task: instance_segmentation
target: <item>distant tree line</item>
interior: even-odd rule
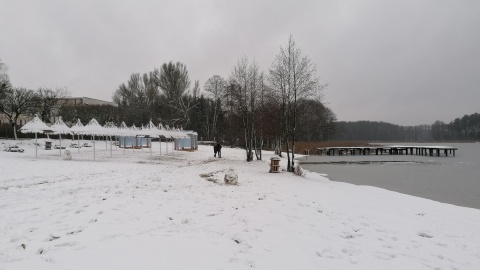
[[[398,142],[407,141],[426,141],[431,139],[431,125],[403,126],[384,122],[368,121],[358,121],[352,122],[338,121],[335,126],[335,140],[344,141],[394,141]]]
[[[341,121],[336,123],[334,140],[386,141],[407,142],[438,141],[465,140],[480,140],[480,114],[475,113],[470,115],[465,115],[461,118],[456,119],[447,124],[441,121],[435,121],[432,125],[402,126],[383,122],[365,121],[347,122]]]
[[[436,121],[431,127],[431,135],[434,140],[480,140],[480,113],[475,113],[470,115],[465,115],[461,118],[457,118],[447,124],[441,121]]]

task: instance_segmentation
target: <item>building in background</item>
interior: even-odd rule
[[[60,106],[76,106],[97,105],[109,105],[117,107],[118,106],[117,104],[113,102],[100,100],[92,98],[84,97],[70,97],[68,98],[63,98],[59,99],[57,104]]]
[[[53,115],[51,122],[53,123],[57,120],[58,114],[60,107],[65,106],[79,106],[102,105],[108,105],[117,107],[118,105],[113,102],[96,99],[87,97],[68,97],[64,98],[58,99],[57,105],[52,109]],[[4,137],[9,138],[13,137],[13,130],[12,125],[7,117],[4,113],[0,113],[0,137]],[[35,113],[34,112],[24,115],[19,116],[17,123],[17,129],[25,124],[32,119]]]

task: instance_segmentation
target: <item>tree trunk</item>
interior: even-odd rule
[[[283,157],[282,154],[282,149],[281,145],[282,147],[281,139],[279,138],[278,137],[275,141],[275,143],[276,151],[279,156],[279,157]]]
[[[287,162],[287,170],[288,172],[292,172],[293,171],[291,167],[290,160],[291,160],[290,157],[290,150],[288,141],[286,142],[286,146]]]
[[[295,160],[294,162],[295,152],[295,131],[292,135],[292,149],[291,153],[292,151],[291,167],[291,172],[294,172],[294,164]]]
[[[16,127],[16,124],[13,124],[14,138],[15,140],[19,139],[17,137]]]

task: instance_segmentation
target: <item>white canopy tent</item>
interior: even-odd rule
[[[36,116],[32,120],[21,128],[20,131],[24,133],[35,133],[52,131],[56,134],[60,134],[60,147],[61,145],[61,134],[67,134],[72,133],[77,135],[78,145],[78,153],[80,153],[80,148],[79,135],[89,135],[93,136],[94,161],[96,158],[95,136],[112,136],[123,137],[124,154],[125,152],[125,137],[133,137],[144,136],[152,138],[153,137],[160,137],[160,156],[162,152],[161,145],[162,141],[161,138],[167,138],[167,154],[168,152],[168,143],[170,139],[187,138],[189,137],[187,133],[180,129],[170,129],[167,124],[165,127],[161,124],[155,126],[152,121],[140,129],[133,125],[129,127],[123,122],[117,127],[112,123],[106,123],[105,127],[101,126],[95,118],[91,119],[88,124],[84,126],[79,119],[70,129],[61,118],[51,127],[49,127],[45,124]],[[152,156],[152,148],[150,144],[150,152]],[[37,140],[37,135],[34,136]],[[60,148],[60,155],[61,153],[61,146]]]
[[[81,122],[79,118],[76,123],[70,128],[70,130],[72,133],[77,135],[77,143],[78,153],[80,153],[80,149],[81,147],[79,139],[80,138],[80,134],[85,130],[84,126]]]
[[[129,136],[130,137],[134,137],[135,139],[138,134],[139,136],[140,131],[135,125],[134,123],[130,128],[127,129]],[[135,152],[134,149],[135,151],[135,149],[133,141],[132,142],[132,151]]]
[[[92,135],[93,137],[93,143],[94,161],[95,159],[95,135],[99,136],[104,135],[108,132],[98,123],[98,121],[94,118],[92,118],[87,125],[85,125],[84,129],[82,132],[82,134],[88,135]]]
[[[112,137],[114,136],[118,136],[118,133],[116,125],[112,122],[109,122],[105,123],[103,127],[104,127],[105,133],[106,136],[110,137],[110,156],[113,156],[112,149]],[[107,147],[106,150],[108,150]]]
[[[144,127],[142,131],[145,132],[146,136],[150,137],[154,137],[159,136],[160,132],[158,128],[153,124],[151,120],[150,120],[148,124]],[[150,143],[150,154],[152,157],[152,147],[153,149],[151,142]],[[161,147],[160,150],[161,151]],[[159,153],[161,154],[161,152]]]
[[[40,133],[52,131],[50,127],[47,126],[44,122],[40,120],[36,114],[35,114],[33,119],[20,128],[20,132],[25,133],[35,133],[35,149],[36,159],[38,155],[38,149],[37,151],[38,146],[37,139],[37,133]]]
[[[128,134],[128,127],[123,120],[122,122],[117,128],[118,136],[120,136],[120,138],[123,138],[123,154],[125,154],[125,138]]]
[[[58,134],[59,135],[60,147],[59,146],[60,152],[60,157],[61,155],[62,146],[61,139],[61,135],[64,134],[70,134],[71,132],[70,127],[67,126],[63,121],[61,117],[59,117],[57,121],[50,127],[54,134]]]

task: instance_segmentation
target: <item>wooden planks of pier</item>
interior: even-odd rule
[[[445,157],[449,155],[455,156],[456,147],[444,146],[397,146],[386,146],[364,147],[335,147],[317,148],[317,155],[364,155],[410,155],[433,156],[442,156],[442,152]]]

